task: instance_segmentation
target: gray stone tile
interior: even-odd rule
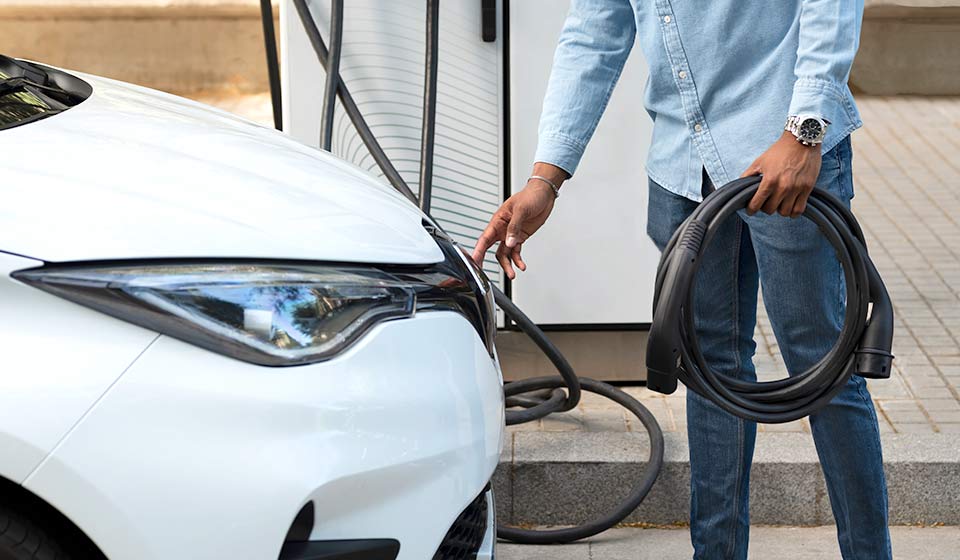
[[[944,398],[924,399],[920,401],[920,405],[927,411],[960,411],[960,402],[951,397],[949,398]]]
[[[886,412],[886,416],[897,431],[901,431],[900,428],[902,425],[917,424],[928,424],[929,420],[925,414],[921,412]]]
[[[759,427],[765,432],[793,432],[798,433],[809,432],[809,428],[805,426],[806,419],[786,423],[774,424],[763,424]]]
[[[592,560],[590,554],[590,545],[586,543],[575,543],[566,545],[527,545],[499,544],[496,552],[498,560]]]
[[[918,401],[912,400],[879,401],[879,404],[883,410],[888,412],[901,411],[907,411],[918,412],[921,410]]]
[[[894,428],[898,433],[909,434],[922,433],[926,434],[935,432],[934,427],[930,424],[925,422],[923,423],[907,423],[894,420]]]
[[[948,423],[960,423],[960,410],[953,410],[949,411],[939,410],[928,411],[931,421],[937,424]]]
[[[922,399],[929,398],[938,398],[951,396],[953,393],[945,384],[941,386],[930,386],[915,388],[912,391],[914,395]]]

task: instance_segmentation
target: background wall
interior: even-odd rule
[[[267,90],[257,0],[0,0],[0,53],[37,60],[72,69],[104,75],[179,93],[215,90],[254,92]],[[867,0],[860,50],[850,81],[857,91],[872,94],[960,94],[960,0]]]

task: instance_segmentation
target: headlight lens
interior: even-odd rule
[[[455,310],[472,322],[492,353],[492,333],[488,333],[483,301],[459,262],[451,262],[449,247],[445,248],[446,262],[416,270],[411,267],[372,267],[341,265],[208,263],[94,266],[49,266],[13,273],[17,279],[46,291],[128,321],[238,359],[262,365],[281,366],[311,363],[329,359],[347,348],[373,326],[384,321],[413,316],[417,310]]]

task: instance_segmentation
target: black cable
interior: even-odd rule
[[[809,199],[803,215],[815,223],[834,248],[844,272],[847,300],[843,327],[833,348],[808,370],[789,378],[766,382],[748,382],[717,374],[707,364],[697,340],[693,312],[693,286],[701,257],[723,221],[745,207],[758,189],[760,177],[749,177],[736,180],[717,190],[705,199],[675,233],[663,252],[658,270],[654,299],[654,317],[648,340],[647,352],[648,388],[671,394],[679,381],[736,416],[764,423],[780,423],[798,419],[815,412],[831,401],[853,373],[872,378],[887,378],[891,374],[893,323],[893,309],[885,287],[866,250],[863,234],[854,216],[835,196],[816,188]]]
[[[323,99],[320,126],[319,146],[322,150],[331,151],[332,144],[333,122],[336,94],[340,80],[339,70],[342,48],[343,24],[343,0],[331,0],[330,44]]]
[[[437,96],[439,39],[439,0],[426,0],[426,19],[425,24],[426,36],[423,108],[421,131],[421,146],[419,188],[420,209],[429,215],[432,196],[433,164],[434,154]]]
[[[494,288],[496,304],[541,350],[558,370],[560,376],[546,376],[505,383],[504,392],[508,407],[521,407],[526,410],[507,410],[506,425],[513,425],[533,421],[552,413],[571,410],[578,404],[582,390],[601,395],[621,405],[641,421],[648,433],[650,446],[649,456],[641,477],[625,498],[609,512],[578,526],[552,530],[534,530],[498,525],[497,536],[502,539],[524,544],[552,544],[567,543],[591,537],[620,523],[639,506],[654,484],[662,467],[664,452],[663,434],[654,416],[637,399],[612,385],[588,378],[579,378],[559,350],[539,327],[531,320],[499,289]]]
[[[277,130],[282,130],[282,116],[280,76],[273,13],[271,0],[260,0],[261,17],[269,83],[274,125]]]
[[[553,413],[569,411],[576,407],[581,397],[581,388],[580,381],[572,367],[556,346],[550,341],[539,327],[531,320],[498,288],[494,287],[495,301],[508,318],[512,319],[521,331],[528,335],[559,372],[559,377],[549,377],[545,379],[562,381],[562,385],[553,385],[550,389],[564,387],[567,391],[553,391],[549,400],[542,397],[533,399],[540,402],[531,406],[525,406],[516,401],[517,405],[526,407],[523,411],[508,410],[506,414],[506,425],[514,425],[534,421]],[[542,378],[538,378],[505,383],[505,396],[510,397],[547,388],[540,386]],[[564,398],[559,399],[558,394]]]
[[[358,133],[365,146],[390,184],[413,203],[417,204],[417,197],[408,186],[387,156],[360,112],[355,101],[343,81],[338,78],[337,83],[337,92],[344,109]],[[296,9],[300,20],[307,34],[318,60],[323,68],[327,68],[328,58],[328,51],[305,0],[292,0]]]
[[[572,410],[580,402],[581,388],[604,396],[622,405],[638,418],[648,431],[650,442],[650,454],[642,477],[624,500],[611,512],[581,526],[556,530],[536,531],[498,525],[497,537],[520,543],[539,544],[571,542],[595,535],[621,522],[641,503],[658,477],[663,462],[664,444],[662,432],[653,415],[635,398],[611,385],[590,379],[580,379],[558,349],[536,325],[499,289],[494,288],[496,303],[543,352],[558,370],[560,376],[548,376],[506,383],[504,391],[508,406],[525,410],[507,410],[506,423],[510,425],[537,420],[552,413]],[[421,208],[429,216],[431,189],[436,106],[438,33],[437,18],[439,0],[428,0],[427,45],[424,97],[424,115],[421,160]],[[328,76],[335,75],[339,97],[353,124],[363,140],[392,185],[416,204],[417,198],[398,174],[377,142],[343,82],[335,72],[328,71]],[[301,20],[321,64],[325,68],[334,63],[332,52],[328,53],[315,23],[304,0],[293,0]],[[333,101],[324,101],[325,111]]]

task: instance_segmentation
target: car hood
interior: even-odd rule
[[[408,264],[442,261],[440,249],[422,226],[423,214],[400,194],[357,167],[295,141],[281,133],[211,107],[163,93],[107,79],[75,73],[93,86],[94,93],[85,101],[61,114],[0,132],[3,174],[0,188],[0,250],[49,261],[179,258],[260,258]]]

